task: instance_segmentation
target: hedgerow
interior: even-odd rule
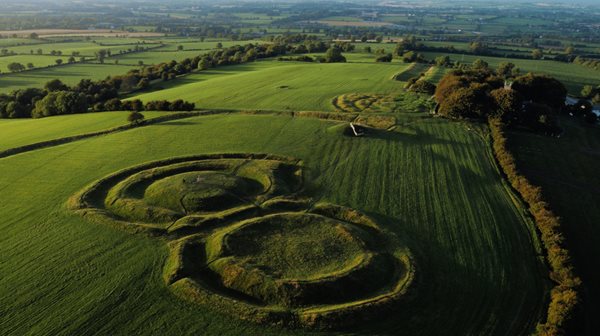
[[[545,249],[547,262],[550,268],[550,278],[556,283],[550,293],[550,301],[547,312],[546,321],[537,325],[536,335],[555,336],[567,334],[566,327],[568,323],[572,318],[579,301],[579,288],[582,281],[576,276],[561,228],[560,218],[550,209],[549,204],[545,202],[541,188],[532,184],[529,180],[519,172],[514,158],[508,148],[503,123],[497,119],[490,118],[489,124],[493,141],[493,148],[494,154],[499,164],[513,188],[518,191],[522,198],[526,202],[533,217]]]

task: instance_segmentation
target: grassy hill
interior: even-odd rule
[[[209,307],[187,303],[174,297],[162,281],[162,270],[168,252],[164,241],[130,234],[108,227],[88,222],[64,208],[66,200],[85,185],[117,170],[153,160],[193,154],[239,152],[287,155],[302,159],[307,182],[315,191],[316,199],[356,208],[377,219],[383,229],[393,232],[414,252],[419,280],[415,299],[393,311],[388,317],[352,331],[357,334],[433,335],[481,334],[502,335],[528,334],[544,311],[545,271],[539,261],[528,223],[508,192],[491,160],[487,145],[480,135],[463,124],[429,118],[421,114],[398,115],[398,126],[394,132],[379,131],[362,138],[343,137],[338,123],[314,119],[281,116],[228,114],[192,118],[149,126],[84,140],[0,159],[1,194],[0,274],[0,330],[9,334],[161,334],[282,335],[319,334],[301,330],[284,330],[251,324],[215,312]],[[310,86],[289,75],[297,65],[270,70],[291,81],[271,82],[264,75],[261,85],[267,88],[283,83]],[[295,101],[307,108],[317,105],[305,89]],[[385,78],[397,68],[382,66],[378,75]],[[378,67],[369,67],[358,71],[357,79]],[[224,77],[240,76],[234,83],[251,83],[243,74]],[[78,116],[45,119],[59,123]],[[37,129],[35,120],[31,120],[31,134]],[[344,67],[331,66],[339,73]],[[317,73],[320,65],[312,65]]]

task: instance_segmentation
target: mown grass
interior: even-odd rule
[[[29,63],[33,64],[35,68],[44,67],[51,65],[56,65],[56,60],[60,59],[65,63],[67,63],[69,57],[61,56],[38,55],[16,55],[12,56],[8,56],[0,57],[0,70],[3,74],[9,72],[8,67],[7,69],[8,64],[17,62],[25,66]]]
[[[582,277],[584,289],[582,293],[586,323],[579,323],[586,335],[591,335],[598,330],[600,323],[596,317],[600,314],[600,293],[596,284],[600,283],[600,272],[597,258],[591,257],[600,255],[600,210],[597,205],[600,201],[600,176],[597,171],[600,166],[600,135],[598,127],[581,124],[577,121],[563,118],[561,124],[566,132],[559,138],[544,137],[522,132],[510,132],[509,137],[509,144],[517,161],[517,165],[525,176],[536,185],[541,187],[545,199],[549,202],[551,207],[561,219],[561,229],[565,232],[568,246],[577,268],[577,273]]]
[[[82,79],[88,79],[97,80],[106,78],[107,76],[122,75],[126,73],[131,69],[138,68],[127,65],[99,64],[89,63],[77,63],[56,67],[37,69],[18,73],[4,74],[0,77],[0,93],[7,93],[17,89],[36,88],[41,88],[49,81],[57,78],[69,85],[77,84]]]
[[[406,65],[388,64],[345,64],[341,63],[329,64],[319,64],[292,62],[263,61],[235,66],[222,67],[189,75],[177,80],[158,84],[166,89],[139,95],[135,97],[144,101],[182,99],[196,103],[197,107],[206,108],[297,110],[317,110],[330,111],[334,110],[331,100],[338,95],[351,92],[372,93],[391,93],[403,89],[400,82],[392,80],[392,76],[406,68]]]
[[[81,56],[93,57],[98,50],[110,50],[113,54],[117,54],[121,51],[126,51],[130,49],[134,49],[137,41],[129,41],[124,39],[117,45],[102,45],[89,41],[61,42],[63,43],[47,43],[32,45],[28,45],[8,47],[5,49],[21,54],[30,54],[33,49],[34,55],[38,49],[41,49],[43,54],[48,55],[52,51],[61,51],[63,56],[70,56],[74,52],[79,52]],[[144,44],[139,44],[140,47],[147,47],[158,46],[157,42],[153,44],[149,43]],[[106,43],[111,42],[109,41],[105,42]]]
[[[138,65],[140,61],[147,65],[169,62],[173,60],[180,61],[186,58],[193,58],[197,56],[208,52],[210,49],[205,51],[193,50],[184,50],[180,51],[172,50],[154,50],[136,53],[127,54],[114,56],[104,62],[109,63],[118,60],[119,64],[123,64]]]
[[[168,252],[164,242],[133,235],[108,227],[91,223],[69,212],[64,205],[68,198],[89,183],[118,170],[152,160],[203,153],[242,152],[261,152],[292,156],[303,160],[307,182],[318,198],[364,211],[378,220],[384,229],[393,232],[414,251],[419,280],[417,299],[388,317],[352,331],[356,334],[433,335],[481,334],[512,335],[529,333],[544,310],[545,271],[540,267],[527,223],[507,192],[497,171],[490,160],[487,146],[476,133],[469,131],[461,124],[438,119],[405,116],[396,132],[377,132],[362,138],[345,137],[327,130],[336,123],[306,118],[233,114],[199,117],[149,126],[0,159],[0,229],[3,233],[0,237],[0,330],[8,334],[141,334],[298,335],[309,333],[301,330],[289,331],[253,325],[215,313],[210,307],[189,304],[173,296],[162,281],[162,270]]]
[[[98,131],[111,128],[118,126],[127,124],[127,112],[103,112],[99,113],[94,113],[80,114],[69,116],[56,116],[51,118],[33,119],[0,119],[0,151],[44,141],[75,135]],[[148,119],[165,114],[167,112],[143,112],[144,116]]]

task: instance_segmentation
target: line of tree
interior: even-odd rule
[[[157,101],[149,101],[144,104],[141,100],[137,99],[125,100],[123,101],[117,98],[113,98],[105,102],[99,103],[93,106],[93,111],[191,111],[195,109],[195,104],[190,102],[179,99],[174,101],[161,100]]]
[[[544,199],[541,188],[532,184],[526,177],[519,173],[516,161],[509,149],[505,131],[505,125],[500,118],[490,118],[489,124],[493,141],[493,149],[495,157],[511,185],[521,196],[528,206],[540,234],[541,240],[546,252],[546,259],[550,269],[550,277],[555,283],[550,293],[550,300],[545,321],[537,325],[536,334],[544,336],[558,336],[567,335],[569,330],[569,322],[573,321],[574,314],[579,303],[579,288],[581,284],[580,278],[576,276],[570,255],[561,228],[560,219],[554,214],[549,205]]]
[[[599,85],[595,87],[591,85],[585,85],[582,89],[580,94],[582,98],[591,100],[593,104],[600,104],[600,85]]]
[[[600,69],[600,59],[587,58],[578,56],[573,59],[573,63],[579,64],[593,69],[598,70]]]
[[[167,81],[197,69],[202,70],[219,66],[237,64],[253,61],[259,59],[294,53],[298,49],[296,45],[275,43],[258,45],[250,43],[245,45],[239,45],[217,50],[191,58],[187,58],[179,62],[173,61],[132,70],[124,75],[109,77],[103,80],[95,81],[83,79],[76,85],[69,87],[57,79],[48,82],[43,89],[31,88],[13,91],[9,94],[0,94],[0,118],[28,118],[87,111],[91,106],[93,110],[100,111],[103,105],[106,109],[113,110],[106,106],[108,101],[117,98],[122,94],[145,89],[155,80]],[[345,61],[340,48],[334,45],[328,49],[325,43],[316,43],[318,48],[315,52],[327,51],[324,61],[328,62]],[[145,106],[132,100],[122,102],[122,109],[129,110],[143,110]],[[45,100],[48,94],[59,91],[65,91],[61,94],[53,94]],[[180,107],[185,110],[191,106],[187,103]],[[309,39],[301,44],[311,44],[313,40]]]
[[[545,55],[541,48],[533,48],[529,54],[525,54],[516,50],[512,50],[513,52],[500,51],[493,48],[483,41],[471,41],[467,49],[456,49],[453,45],[443,46],[428,46],[421,42],[414,36],[406,36],[396,46],[393,54],[401,58],[407,51],[414,51],[439,52],[453,54],[463,54],[481,56],[493,56],[518,59],[532,59],[536,60],[543,59],[549,59],[562,62],[575,62],[579,58],[579,62],[585,63],[593,67],[598,65],[593,60],[576,57],[573,53],[574,49],[570,48],[566,48],[564,53],[553,55]]]
[[[425,74],[426,73],[422,72],[417,76],[415,76],[408,79],[406,85],[405,83],[405,88],[410,91],[420,93],[431,95],[435,93],[437,86],[424,78]]]

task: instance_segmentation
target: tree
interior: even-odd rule
[[[568,55],[573,55],[575,51],[575,48],[572,46],[567,46],[569,47],[565,48],[565,53]]]
[[[100,50],[99,50],[95,53],[96,57],[99,62],[99,63],[103,64],[105,59],[107,55],[107,51],[103,49],[102,49]]]
[[[393,57],[391,53],[386,53],[388,54],[381,55],[376,58],[376,62],[391,62]]]
[[[70,56],[68,60],[68,63],[73,64],[71,63],[75,63],[76,59],[75,61],[75,57],[71,56]]]
[[[489,68],[489,64],[485,61],[481,59],[477,59],[473,62],[472,67],[473,69],[478,70],[484,70]]]
[[[148,78],[143,78],[138,82],[137,87],[138,89],[142,90],[148,88],[150,85],[150,80],[149,82]]]
[[[525,101],[531,101],[542,104],[545,104],[556,110],[560,110],[564,106],[567,93],[566,89],[562,83],[554,78],[543,75],[537,75],[530,73],[526,75],[518,77],[513,81],[512,88],[517,91],[518,91]]]
[[[128,115],[127,120],[127,121],[134,125],[137,125],[141,123],[144,119],[145,118],[143,114],[138,111],[133,111]]]
[[[106,110],[111,111],[118,111],[122,109],[122,105],[121,101],[117,98],[113,98],[105,102],[104,106]]]
[[[12,72],[17,72],[25,70],[25,66],[23,66],[23,64],[16,62],[12,62],[7,65],[8,70]]]
[[[492,112],[491,115],[498,118],[508,125],[512,124],[518,116],[521,110],[522,104],[522,99],[518,92],[512,89],[508,88],[499,88],[490,92],[490,95],[494,101],[495,107]]]
[[[341,50],[339,47],[334,45],[329,48],[326,53],[324,59],[326,63],[345,62],[346,62],[346,58],[342,55]]]
[[[407,63],[411,62],[415,62],[417,59],[417,54],[413,51],[408,51],[402,55],[403,58],[403,62]]]
[[[216,48],[219,49],[223,48],[223,44],[220,42],[219,41],[216,45]]]
[[[434,93],[436,89],[436,85],[426,80],[422,79],[418,80],[413,84],[409,87],[409,90],[415,92],[427,94],[431,95],[434,94]]]
[[[64,84],[61,80],[57,79],[56,79],[49,81],[44,85],[44,89],[49,92],[64,91],[68,90],[68,86]]]
[[[543,54],[542,50],[538,49],[533,49],[531,55],[533,59],[537,60],[542,59],[543,55]]]
[[[448,55],[444,55],[435,58],[435,64],[438,66],[444,66],[442,67],[449,66],[451,63],[450,58]]]
[[[363,51],[366,53],[371,53],[372,51],[371,47],[369,46],[367,46],[363,48]]]
[[[487,94],[487,88],[485,84],[473,83],[468,87],[460,88],[450,94],[439,107],[439,114],[453,119],[472,118],[481,118],[486,117],[490,106],[493,106],[491,100]]]
[[[49,116],[87,112],[88,108],[87,100],[85,94],[68,91],[57,91],[48,93],[43,99],[37,101],[31,113],[33,118],[37,118]]]
[[[484,54],[488,53],[488,46],[483,43],[479,41],[475,41],[470,44],[469,49],[473,54]]]
[[[591,98],[595,93],[596,89],[591,85],[584,85],[580,93],[582,97],[587,98]]]
[[[178,45],[177,50],[180,51],[184,50],[184,46],[182,45]]]
[[[135,111],[142,111],[144,108],[144,106],[141,100],[137,99],[132,99],[134,100],[130,100],[122,102],[122,107],[124,110]]]
[[[37,33],[33,32],[29,35],[30,40],[31,39],[38,39],[38,37],[39,37]]]
[[[39,55],[43,54],[43,50],[41,49],[37,49],[37,54]]]
[[[33,69],[34,68],[34,64],[30,62],[28,63],[27,64],[27,68],[29,69]]]
[[[55,62],[57,65],[61,65],[63,62],[63,60],[61,59],[56,59]]]
[[[502,62],[498,65],[497,74],[506,78],[512,76],[513,72],[515,68],[515,64],[510,62]]]
[[[7,114],[9,118],[30,118],[31,116],[30,110],[26,108],[27,107],[22,104],[18,102],[12,101],[7,104],[6,109],[6,114]]]
[[[144,66],[144,61],[143,60],[139,60],[138,62],[138,66]]]
[[[205,70],[211,67],[211,64],[207,57],[203,57],[198,64],[198,69],[201,70]]]

